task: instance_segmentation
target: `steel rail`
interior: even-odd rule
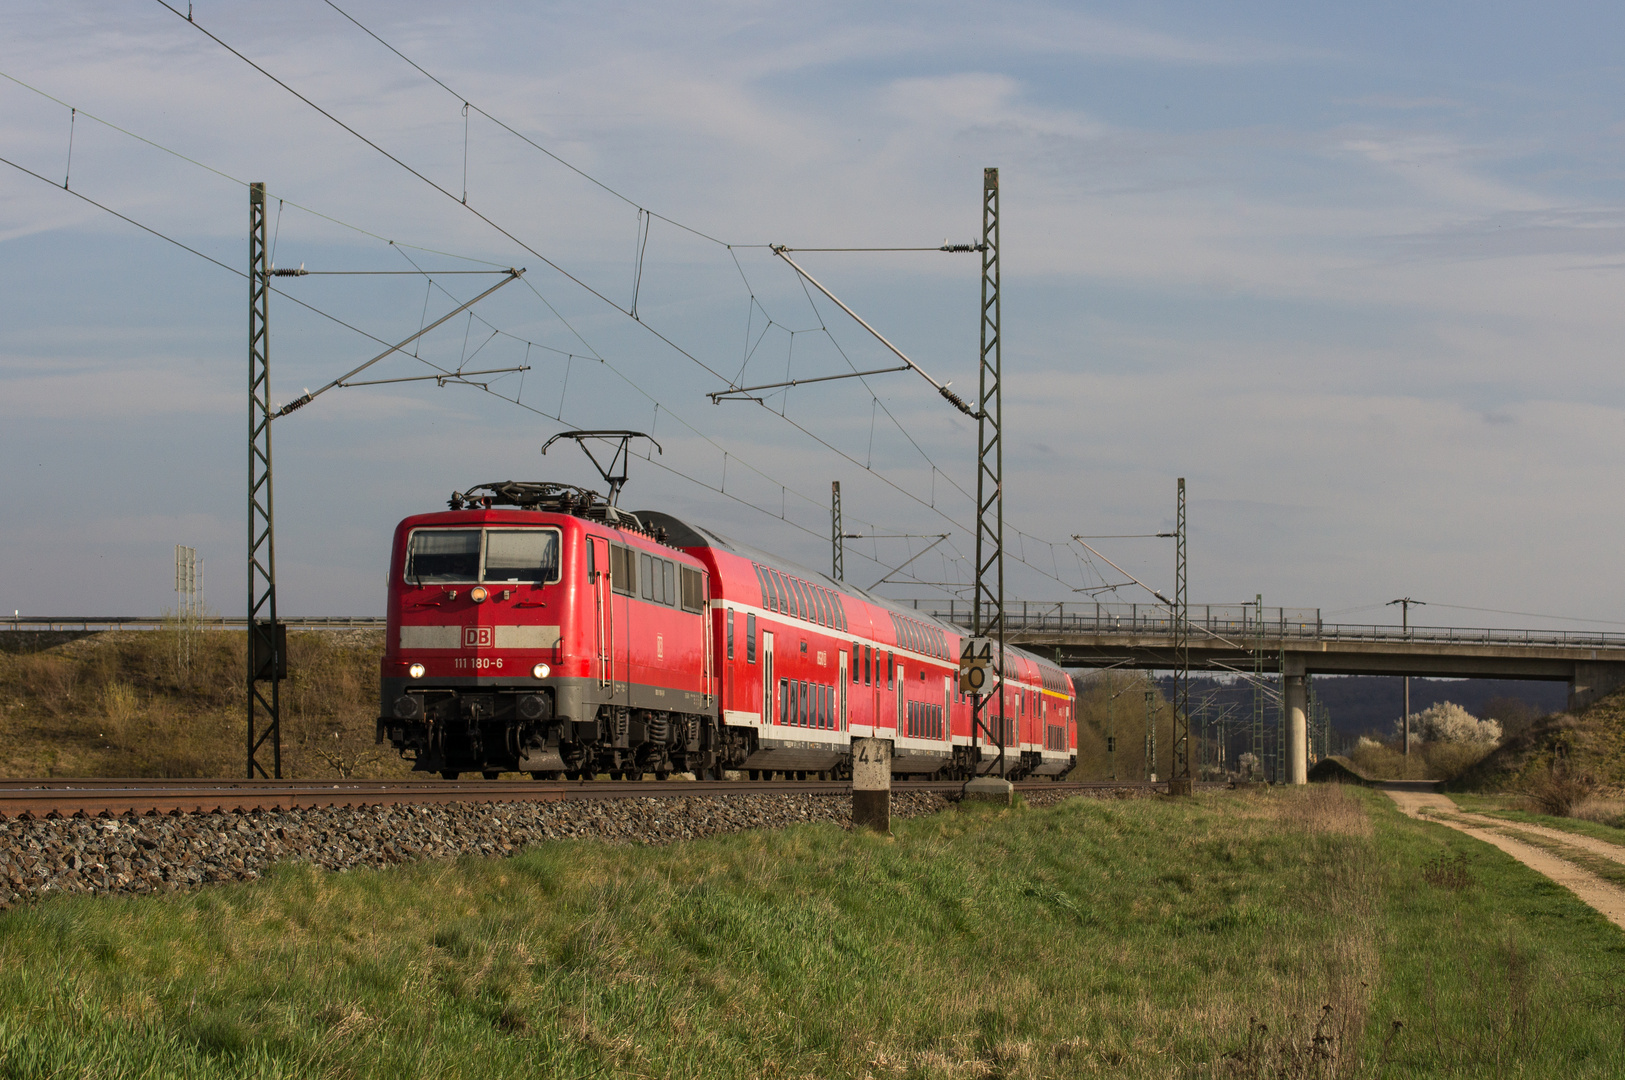
[[[173,780],[78,778],[0,779],[0,821],[47,818],[266,812],[319,808],[353,809],[378,806],[583,801],[634,798],[672,798],[766,794],[846,795],[852,790],[849,781],[612,781],[608,782],[389,780],[287,781],[264,780]],[[1147,782],[1022,781],[1015,786],[1022,791],[1082,791],[1160,787]],[[963,781],[904,781],[895,784],[893,791],[954,793],[963,788]]]

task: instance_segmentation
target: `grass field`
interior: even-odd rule
[[[1625,845],[1625,829],[1597,822],[1571,817],[1564,817],[1530,812],[1519,808],[1520,799],[1514,796],[1453,793],[1448,796],[1463,810],[1505,820],[1509,822],[1540,825],[1602,840],[1614,844]]]
[[[731,836],[657,849],[554,842],[506,861],[463,860],[333,876],[290,865],[260,883],[142,899],[66,898],[0,914],[0,1076],[573,1077],[1513,1076],[1616,1077],[1625,1073],[1625,935],[1560,889],[1492,849],[1449,830],[1404,818],[1379,794],[1333,787],[1116,802],[1075,799],[1046,810],[967,807],[895,825],[895,840],[820,825]]]

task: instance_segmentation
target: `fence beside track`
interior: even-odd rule
[[[754,781],[578,782],[390,780],[291,781],[258,780],[186,780],[25,778],[0,780],[0,821],[63,817],[114,817],[126,815],[229,813],[334,807],[349,808],[389,805],[434,805],[518,802],[549,802],[634,798],[676,798],[757,794],[812,794],[834,796],[850,794],[849,781]],[[1055,782],[1038,780],[1015,783],[1016,791],[1075,792],[1118,790],[1164,791],[1167,785],[1138,781],[1110,782]],[[896,783],[893,790],[955,794],[963,788],[963,781],[910,781]],[[1216,789],[1222,784],[1202,784]]]

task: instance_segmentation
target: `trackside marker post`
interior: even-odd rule
[[[882,833],[889,833],[892,747],[891,741],[875,738],[861,738],[852,741],[852,796],[853,802],[852,819],[854,827],[866,827]]]

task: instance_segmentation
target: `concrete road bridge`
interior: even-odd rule
[[[1256,655],[1262,654],[1266,673],[1281,677],[1287,723],[1289,774],[1296,782],[1306,775],[1306,677],[1314,674],[1520,679],[1567,682],[1570,709],[1578,709],[1625,685],[1625,633],[1554,631],[1326,623],[1317,608],[1257,608],[1252,605],[1191,605],[1189,609],[1189,657],[1192,670],[1252,674]],[[1167,605],[1016,601],[1006,605],[1006,642],[1052,659],[1066,667],[1172,669],[1176,667],[1174,621]],[[966,603],[918,604],[919,610],[968,629],[972,612]]]
[[[1193,670],[1252,674],[1255,656],[1262,654],[1266,673],[1281,677],[1287,723],[1289,776],[1300,783],[1307,773],[1306,736],[1307,676],[1319,674],[1526,679],[1568,683],[1570,709],[1580,708],[1625,685],[1625,633],[1553,631],[1325,623],[1318,609],[1193,604],[1189,610],[1189,657]],[[1045,656],[1066,667],[1175,669],[1174,621],[1166,604],[1017,601],[1006,604],[1006,642]],[[0,647],[17,644],[2,639],[22,637],[43,645],[107,629],[157,629],[163,619],[122,617],[14,617],[0,620]],[[383,618],[285,618],[292,628],[381,629]],[[972,613],[967,603],[916,603],[916,609],[968,630]],[[224,628],[242,626],[244,620],[213,618],[204,625]]]

